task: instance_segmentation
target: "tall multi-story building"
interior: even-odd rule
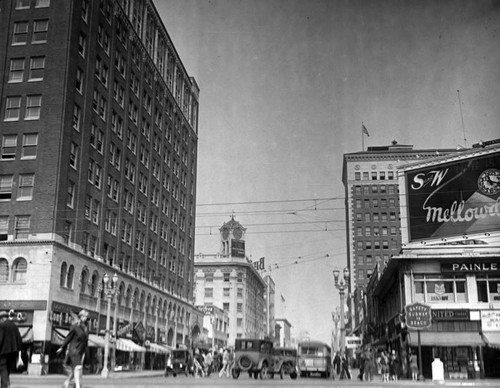
[[[171,346],[189,342],[193,328],[199,333],[198,314],[193,308],[193,266],[199,87],[184,67],[152,0],[7,0],[2,3],[0,14],[0,93],[1,97],[0,116],[0,309],[13,309],[24,317],[22,327],[30,354],[40,354],[53,365],[58,335],[68,329],[72,313],[84,308],[90,311],[91,332],[97,334],[104,328],[106,319],[106,295],[112,306],[111,328],[117,337],[117,356],[116,363],[133,362],[134,349],[140,352],[146,349],[131,344],[165,343]],[[106,294],[103,279],[112,279],[115,273],[114,294]],[[97,337],[92,344],[102,343]]]
[[[346,229],[347,243],[347,262],[350,272],[350,290],[352,291],[357,287],[365,287],[376,264],[383,267],[392,256],[399,253],[401,249],[401,230],[397,166],[412,161],[430,158],[456,151],[455,149],[436,149],[414,150],[412,145],[401,145],[394,141],[391,145],[370,147],[366,151],[344,154],[342,179],[345,189]]]
[[[236,338],[263,338],[267,335],[266,314],[266,283],[253,264],[245,256],[245,235],[246,229],[232,217],[230,221],[224,223],[220,229],[220,252],[216,254],[195,254],[195,300],[197,305],[204,306],[215,306],[227,312],[229,317],[228,344],[232,347]]]

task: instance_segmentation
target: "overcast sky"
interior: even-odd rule
[[[346,266],[344,191],[341,175],[343,153],[362,151],[361,122],[367,127],[370,136],[364,138],[364,146],[387,145],[393,140],[414,145],[415,149],[454,148],[500,137],[500,0],[365,0],[154,0],[160,15],[188,73],[195,78],[200,88],[196,253],[216,253],[219,247],[218,229],[232,215],[247,228],[246,248],[254,261],[263,256],[276,284],[277,315],[289,319],[297,335],[307,331],[312,338],[330,342],[333,325],[330,312],[338,305],[338,294],[333,285],[332,268]]]

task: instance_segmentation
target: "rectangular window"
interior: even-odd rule
[[[29,236],[30,220],[30,216],[16,216],[15,219],[15,238],[18,239],[27,239]]]
[[[41,104],[42,100],[42,96],[40,95],[28,95],[27,98],[26,108],[25,115],[25,120],[35,120],[40,118]]]
[[[77,68],[76,77],[76,89],[81,95],[83,91],[84,74],[83,71],[79,68]]]
[[[372,172],[371,175],[371,179],[373,180],[377,180],[377,172]]]
[[[16,5],[15,9],[17,10],[22,9],[29,9],[30,7],[31,0],[16,0]]]
[[[8,233],[9,217],[7,216],[0,216],[0,241],[7,241],[8,239]],[[8,273],[6,278],[2,278],[2,270],[0,266],[0,282],[3,281],[7,281],[8,277]]]
[[[14,160],[16,156],[17,140],[17,135],[4,135],[2,138],[2,146],[0,158],[2,160]]]
[[[12,197],[13,179],[13,175],[0,175],[0,201],[7,201],[11,199]]]
[[[15,22],[14,24],[14,28],[12,45],[23,45],[27,43],[28,31],[28,22],[26,21],[23,21],[19,22]]]
[[[75,207],[74,206],[75,190],[75,185],[73,182],[69,181],[68,183],[67,192],[67,206],[71,208]]]
[[[35,175],[33,174],[22,174],[19,176],[19,180],[17,194],[17,200],[32,200],[33,196],[34,181]]]
[[[73,128],[77,131],[79,131],[80,126],[81,114],[81,108],[76,104],[74,105],[73,118],[73,125],[72,123]]]
[[[78,51],[80,55],[84,58],[85,58],[86,54],[86,36],[82,33],[80,33],[78,43]]]
[[[47,42],[48,22],[48,20],[35,20],[34,23],[33,32],[32,43],[43,43]]]
[[[36,8],[49,7],[50,5],[50,0],[36,0],[35,6]]]
[[[213,296],[213,288],[205,288],[205,298],[212,298]]]
[[[25,59],[23,58],[17,58],[15,59],[11,59],[10,64],[9,78],[8,82],[13,83],[17,83],[22,82],[24,77],[24,73]]]
[[[70,146],[70,150],[69,163],[70,167],[77,169],[78,159],[78,152],[79,148],[77,144],[73,142],[72,142]]]
[[[29,79],[27,80],[32,81],[42,81],[44,76],[45,61],[45,57],[43,56],[39,56],[41,57],[31,57],[30,62]]]
[[[21,104],[21,96],[12,96],[6,98],[6,108],[4,121],[14,121],[19,120],[20,116]]]

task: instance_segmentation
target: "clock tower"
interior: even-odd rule
[[[220,248],[220,252],[222,255],[240,257],[245,257],[245,242],[244,237],[246,230],[239,222],[235,220],[233,215],[229,221],[223,224],[221,228],[219,229],[220,233],[220,239],[221,243]]]

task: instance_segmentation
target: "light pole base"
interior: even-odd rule
[[[104,367],[101,372],[101,377],[106,378],[110,377],[109,376],[109,369],[106,367]]]

